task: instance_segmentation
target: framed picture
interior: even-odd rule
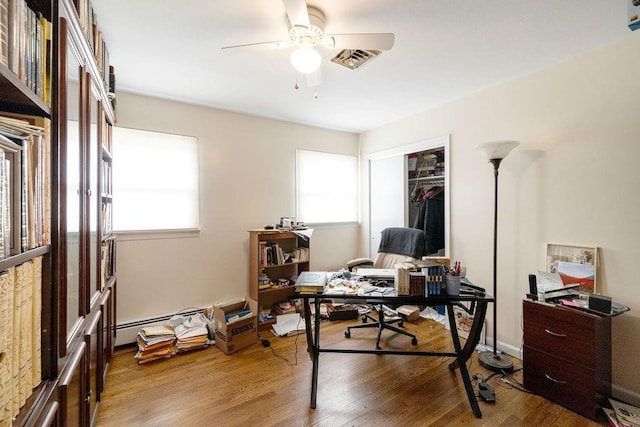
[[[598,258],[598,248],[594,247],[570,245],[554,244],[548,243],[546,250],[546,271],[553,273],[558,273],[560,276],[564,285],[579,285],[578,291],[588,293],[592,293],[596,292],[596,286]]]

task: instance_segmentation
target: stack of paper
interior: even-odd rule
[[[176,352],[180,352],[195,349],[206,347],[208,344],[208,338],[207,319],[203,314],[199,313],[191,316],[177,316],[171,319],[173,325],[173,330],[176,337]]]
[[[175,352],[174,345],[176,338],[172,329],[163,325],[144,327],[138,332],[137,341],[139,350],[135,356],[140,364],[159,359],[171,357]]]
[[[276,317],[276,323],[272,327],[272,331],[275,335],[280,336],[290,336],[295,335],[301,333],[305,331],[305,320],[301,317],[299,313],[293,313],[291,314],[280,315]]]

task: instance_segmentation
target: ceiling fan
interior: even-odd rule
[[[289,25],[289,40],[253,43],[223,47],[222,50],[251,47],[282,48],[295,48],[291,55],[290,59],[293,66],[297,71],[305,75],[309,87],[318,86],[321,82],[321,76],[320,67],[322,58],[316,47],[321,46],[331,49],[345,49],[378,51],[389,50],[393,47],[396,36],[392,33],[364,33],[342,34],[324,34],[325,17],[320,9],[306,4],[305,0],[282,0],[288,17]]]

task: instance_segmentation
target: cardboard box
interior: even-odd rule
[[[628,0],[629,4],[628,9],[629,10],[628,17],[628,25],[631,30],[636,30],[640,28],[640,0]]]
[[[409,321],[414,321],[419,319],[420,317],[420,311],[419,307],[411,305],[403,305],[395,309],[398,313]]]
[[[258,341],[257,330],[257,302],[250,299],[228,303],[224,303],[214,306],[215,332],[215,345],[219,348],[226,354],[231,354],[241,349],[251,345]]]

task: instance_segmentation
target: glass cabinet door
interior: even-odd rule
[[[100,151],[98,133],[100,130],[101,107],[91,87],[89,102],[89,111],[90,115],[89,128],[88,165],[87,163],[88,187],[88,219],[89,241],[88,254],[89,258],[88,269],[88,287],[90,294],[90,304],[98,297],[101,290],[100,282],[98,277],[100,264],[99,255],[99,238],[98,229],[100,210],[100,192],[98,186],[100,160],[99,155]]]
[[[65,339],[62,343],[67,343],[74,335],[78,329],[84,314],[82,284],[80,270],[81,247],[80,243],[81,219],[81,195],[80,191],[81,175],[81,167],[80,145],[83,132],[80,119],[83,113],[82,101],[83,97],[83,77],[84,71],[79,59],[79,55],[70,35],[66,31],[66,23],[61,31],[61,47],[66,57],[66,70],[61,70],[61,99],[63,99],[64,119],[60,125],[60,203],[61,207],[60,218],[60,226],[62,242],[61,259],[66,259],[63,276],[64,282],[60,284],[65,294],[62,301],[66,301],[65,317],[66,317]],[[61,22],[67,22],[61,17]]]

